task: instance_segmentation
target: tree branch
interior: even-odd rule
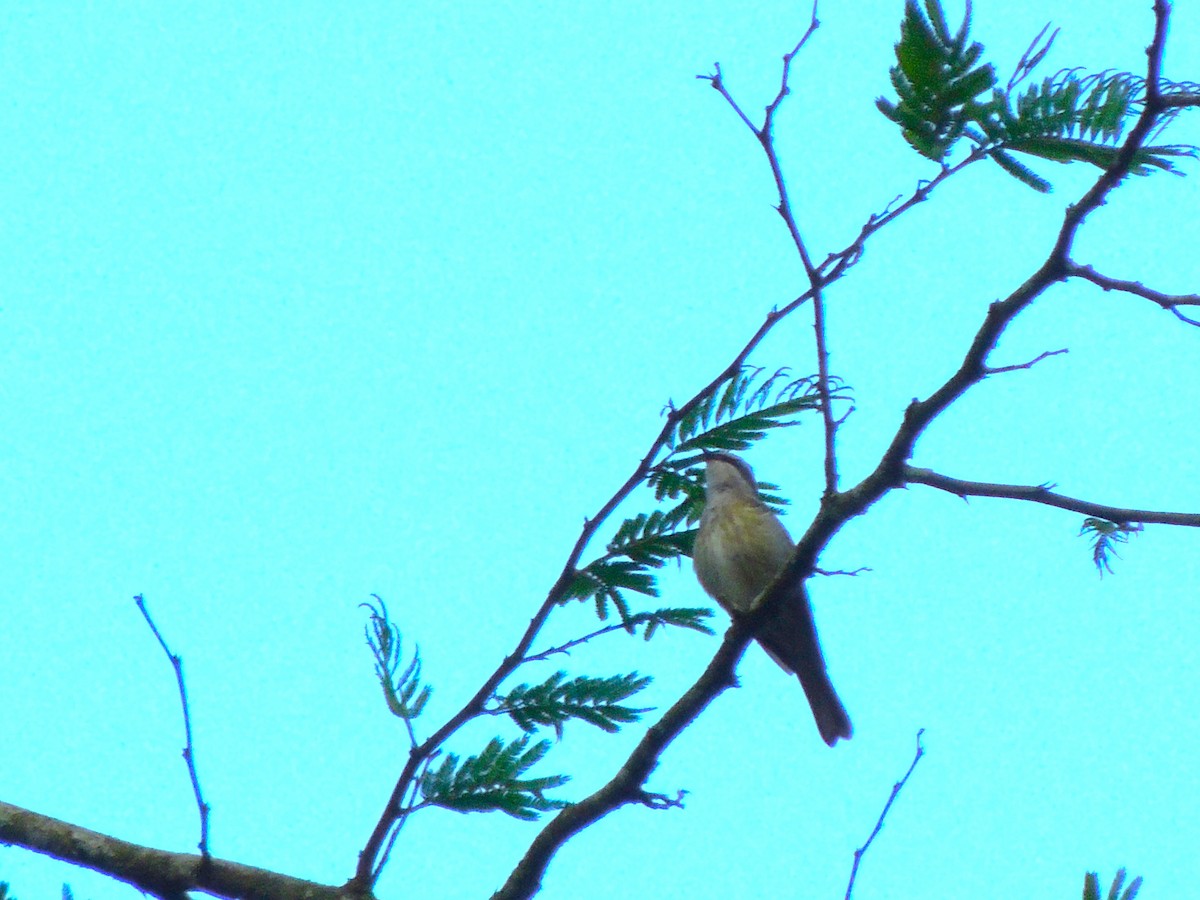
[[[769,617],[778,599],[784,596],[783,579],[777,579],[754,614],[735,619],[710,663],[699,678],[646,733],[626,761],[610,781],[587,798],[566,808],[547,824],[537,836],[502,888],[493,895],[493,900],[518,900],[532,896],[540,889],[542,879],[553,855],[573,836],[623,805],[645,802],[644,784],[656,767],[660,756],[680,733],[724,690],[736,684],[735,668],[759,625]]]
[[[931,470],[905,465],[903,472],[905,482],[922,484],[954,494],[964,499],[970,496],[990,497],[1038,503],[1123,524],[1136,523],[1163,524],[1192,527],[1200,527],[1200,513],[1182,513],[1117,507],[1069,497],[1054,493],[1051,485],[1015,485],[966,481],[939,474]]]
[[[209,855],[208,838],[208,831],[210,807],[203,798],[196,767],[188,698],[183,675],[181,657],[172,653],[148,611],[143,596],[139,594],[135,596],[135,602],[169,660],[174,670],[181,702],[185,733],[185,746],[182,754],[186,763],[199,812],[200,824],[200,837],[198,845],[201,857],[207,859]]]
[[[234,900],[364,900],[369,894],[355,892],[350,886],[340,887],[325,885],[209,856],[168,852],[131,843],[0,801],[0,843],[9,843],[102,873],[164,900],[185,900],[188,891],[201,891]]]
[[[957,371],[925,400],[914,400],[905,411],[903,420],[875,470],[849,491],[823,496],[820,510],[797,545],[797,549],[784,574],[797,583],[812,574],[819,554],[847,521],[863,513],[889,491],[906,484],[906,473],[918,439],[940,414],[988,374],[986,360],[1011,322],[1050,286],[1065,279],[1071,273],[1070,248],[1087,215],[1103,203],[1108,193],[1128,175],[1135,156],[1165,108],[1160,86],[1161,63],[1171,7],[1163,0],[1155,0],[1155,33],[1149,48],[1145,107],[1113,161],[1080,200],[1066,209],[1061,229],[1045,262],[1022,284],[1002,301],[992,302]]]
[[[1165,310],[1173,312],[1184,321],[1194,325],[1200,325],[1200,323],[1188,318],[1178,311],[1178,306],[1200,306],[1200,294],[1170,295],[1146,287],[1139,282],[1117,279],[1100,274],[1093,267],[1071,263],[1068,270],[1068,275],[1086,280],[1100,287],[1107,292],[1115,290],[1135,295],[1151,301]]]
[[[889,796],[871,833],[864,844],[854,852],[852,868],[845,894],[845,900],[850,900],[856,878],[862,859],[871,845],[882,829],[885,819],[898,796],[907,783],[925,752],[921,739],[925,729],[921,728],[917,731],[915,755],[908,769],[899,782],[895,783]]]
[[[777,584],[797,585],[813,573],[818,554],[848,520],[862,513],[887,492],[904,484],[904,471],[919,436],[950,405],[987,374],[986,359],[1011,321],[1050,286],[1070,274],[1069,250],[1087,215],[1103,203],[1108,193],[1128,175],[1135,155],[1165,107],[1159,82],[1170,7],[1162,0],[1155,0],[1156,28],[1149,50],[1145,108],[1112,163],[1077,203],[1067,208],[1057,240],[1044,264],[1006,299],[992,304],[958,371],[927,399],[910,404],[893,440],[873,473],[847,492],[830,491],[827,453],[827,489],[818,512]],[[846,265],[835,264],[827,277],[811,265],[801,240],[798,245],[810,279],[810,289],[782,309],[771,313],[730,365],[685,405],[670,411],[661,433],[627,481],[583,529],[559,577],[516,647],[461,711],[412,753],[382,817],[361,856],[355,882],[363,888],[371,883],[372,861],[379,851],[398,804],[420,763],[469,719],[479,714],[499,683],[517,668],[555,605],[565,596],[581,554],[599,526],[646,476],[676,424],[717,387],[738,372],[753,349],[778,322],[808,299],[816,299],[834,276],[843,273],[858,251],[845,256]],[[654,725],[611,786],[557,816],[535,842],[509,882],[536,887],[553,850],[574,833],[623,803],[634,799],[630,779],[653,767],[653,760],[679,731],[670,728],[662,739]],[[663,719],[681,729],[724,687],[711,681],[708,695],[699,681]],[[719,68],[707,79],[728,100],[750,128],[763,137],[726,92]],[[771,590],[760,608],[771,608],[771,597],[787,592]],[[786,92],[786,70],[791,58],[785,58],[785,78],[774,107]],[[772,164],[780,190],[784,190],[776,159]],[[729,635],[712,666],[727,650]],[[751,635],[743,634],[737,657]],[[729,657],[729,679],[736,657]],[[517,892],[500,896],[528,896]]]
[[[1062,348],[1054,351],[1046,351],[1040,354],[1036,357],[1024,363],[1007,365],[998,367],[985,367],[984,374],[991,375],[1020,370],[1026,370],[1031,368],[1039,362],[1047,358],[1058,355],[1066,354],[1070,351],[1066,348]]]

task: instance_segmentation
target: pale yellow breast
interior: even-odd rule
[[[703,588],[727,610],[747,611],[790,558],[794,546],[786,530],[774,514],[764,507],[756,504],[736,502],[714,504],[707,507],[701,521],[701,535],[697,539],[694,554],[694,568]]]

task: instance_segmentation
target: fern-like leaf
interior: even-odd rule
[[[394,715],[410,723],[422,713],[432,693],[432,688],[421,684],[421,666],[419,650],[415,649],[407,665],[403,664],[402,635],[388,617],[386,607],[379,597],[375,596],[379,609],[371,604],[361,604],[370,610],[370,619],[365,629],[367,641],[375,660],[375,669],[389,710]]]
[[[878,97],[877,106],[883,114],[899,125],[905,139],[922,155],[937,162],[942,162],[962,135],[980,103],[977,98],[991,90],[997,81],[992,64],[976,65],[982,53],[982,45],[968,41],[971,13],[970,3],[957,34],[950,33],[938,0],[926,0],[924,13],[915,0],[907,0],[899,41],[895,46],[897,64],[889,71],[898,102]]]
[[[558,671],[540,685],[520,684],[502,697],[497,697],[498,705],[492,712],[507,714],[525,733],[532,733],[540,727],[553,727],[557,737],[561,740],[564,724],[571,719],[579,719],[610,733],[616,733],[622,724],[638,721],[650,709],[625,706],[622,702],[646,687],[652,679],[637,673],[599,678],[582,676],[566,681],[566,672]]]
[[[821,401],[814,376],[786,381],[788,369],[779,369],[755,388],[754,382],[764,371],[760,368],[746,368],[700,401],[694,409],[682,418],[673,431],[669,443],[673,455],[703,451],[743,451],[765,435],[768,430],[800,424],[795,417],[801,412],[819,410]],[[830,388],[833,399],[846,399],[844,386],[833,378]]]
[[[1084,162],[1107,169],[1115,162],[1124,129],[1143,111],[1145,98],[1145,80],[1130,73],[1107,71],[1086,76],[1080,69],[1069,69],[1020,88],[1046,56],[1058,32],[1046,36],[1048,26],[1034,38],[1005,88],[997,87],[991,64],[977,65],[983,45],[968,40],[970,4],[958,33],[950,35],[939,0],[925,0],[924,13],[915,0],[907,0],[900,41],[895,45],[897,64],[889,71],[897,99],[877,98],[877,108],[901,128],[902,135],[919,153],[943,165],[958,140],[966,138],[1006,172],[1037,191],[1047,192],[1051,184],[1012,156],[1022,154],[1060,163]],[[1148,143],[1135,152],[1129,172],[1143,176],[1157,170],[1177,173],[1176,164],[1183,157],[1196,157],[1199,149],[1190,145]],[[1165,94],[1195,93],[1196,85],[1165,82],[1161,88]],[[1150,142],[1183,107],[1170,107],[1162,112]]]
[[[500,811],[519,819],[530,821],[537,820],[539,813],[566,807],[568,802],[546,798],[544,792],[561,786],[569,781],[568,776],[558,775],[535,778],[520,777],[544,757],[551,745],[549,741],[541,741],[531,746],[527,735],[507,744],[498,738],[492,740],[479,755],[460,760],[456,754],[448,754],[439,766],[426,770],[419,783],[424,804],[436,806],[462,813]]]
[[[1127,874],[1125,869],[1121,868],[1117,872],[1107,894],[1107,900],[1134,900],[1139,892],[1142,885],[1142,877],[1136,877],[1122,892],[1122,887]],[[1100,887],[1098,873],[1090,872],[1085,875],[1083,900],[1101,900]]]

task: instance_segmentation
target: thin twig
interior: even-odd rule
[[[817,14],[817,0],[814,0],[808,29],[790,52],[784,55],[779,92],[766,109],[763,126],[756,134],[768,159],[779,196],[778,212],[784,220],[804,267],[812,292],[816,362],[823,428],[824,450],[825,495],[829,496],[837,492],[838,482],[836,451],[836,438],[837,426],[832,409],[829,379],[827,334],[821,274],[813,263],[796,218],[774,142],[774,128],[775,116],[783,100],[790,92],[789,80],[792,62],[819,26]]]
[[[524,662],[543,661],[553,655],[561,653],[566,654],[572,649],[602,635],[616,631],[622,631],[628,633],[628,626],[624,623],[615,623],[595,630],[581,637],[568,641],[563,644],[552,647],[538,653],[529,655],[524,658]],[[636,624],[639,615],[633,615],[629,624]]]
[[[1178,306],[1200,306],[1200,294],[1171,295],[1147,287],[1138,282],[1113,278],[1097,272],[1093,267],[1071,263],[1068,269],[1068,275],[1086,280],[1100,287],[1106,291],[1120,291],[1144,298],[1171,312],[1186,323],[1200,326],[1199,322],[1188,317],[1179,311]]]
[[[175,672],[182,709],[185,729],[186,743],[182,754],[187,766],[199,812],[200,822],[200,840],[198,846],[203,861],[210,858],[208,843],[208,830],[210,807],[203,798],[194,759],[194,748],[188,699],[183,674],[181,657],[172,653],[159,630],[148,612],[143,596],[139,594],[135,596],[135,602],[169,660]]]
[[[414,803],[423,777],[436,754],[427,758],[412,781],[407,797],[403,802],[401,811],[395,822],[388,839],[381,853],[372,878],[377,880],[382,871],[386,866],[392,851],[401,831],[411,815],[420,806]]]
[[[1045,351],[1035,358],[1024,363],[997,367],[984,367],[984,374],[989,375],[1021,370],[1029,369],[1039,362],[1049,357],[1069,353],[1068,347],[1052,351]]]
[[[1195,326],[1200,327],[1200,321],[1191,318],[1185,315],[1175,307],[1168,307],[1169,311],[1182,321],[1188,324]]]
[[[924,732],[924,727],[917,731],[916,742],[916,751],[913,759],[906,773],[893,787],[890,795],[870,835],[862,847],[855,850],[852,868],[844,900],[850,900],[856,877],[863,857],[870,846],[882,829],[885,819],[897,797],[908,781],[925,751],[921,742],[921,738]]]
[[[757,128],[726,88],[719,65],[715,66],[715,75],[699,76],[710,81],[754,134],[766,155],[774,178],[779,199],[777,210],[783,219],[803,264],[810,286],[805,295],[813,300],[815,348],[817,362],[818,392],[821,402],[825,449],[824,464],[826,496],[837,491],[836,433],[840,420],[835,419],[832,409],[823,290],[828,281],[813,263],[796,219],[774,143],[773,131],[775,116],[790,90],[789,82],[792,62],[819,27],[818,2],[814,0],[808,28],[792,49],[783,56],[779,90],[765,110],[763,125]]]
[[[822,276],[822,285],[827,285],[838,279],[861,258],[866,240],[874,234],[916,205],[927,200],[936,187],[968,166],[987,158],[987,153],[977,146],[960,162],[952,166],[943,166],[933,179],[919,182],[917,188],[899,206],[893,206],[900,198],[895,199],[880,213],[871,215],[854,240],[844,249],[832,253],[817,267]]]
[[[927,469],[906,465],[902,471],[905,482],[922,484],[951,493],[960,497],[977,496],[1033,502],[1119,523],[1136,523],[1165,524],[1190,527],[1200,527],[1200,513],[1189,513],[1123,508],[1065,496],[1052,492],[1053,485],[1017,485],[968,481],[950,477]]]

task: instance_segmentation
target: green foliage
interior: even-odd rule
[[[414,650],[411,661],[402,668],[403,659],[401,634],[388,617],[386,607],[378,596],[373,595],[379,604],[378,611],[372,604],[361,604],[370,610],[370,620],[366,630],[366,638],[375,660],[375,668],[389,711],[409,724],[421,714],[431,695],[432,688],[420,684],[421,664],[418,650]]]
[[[778,382],[788,377],[788,368],[779,369],[751,391],[755,381],[763,372],[763,368],[744,368],[727,382],[717,387],[681,417],[667,438],[667,445],[674,455],[706,451],[744,451],[766,435],[768,430],[801,424],[794,418],[799,412],[820,410],[820,400],[816,376],[795,379],[777,387]],[[830,389],[833,399],[846,399],[844,386],[836,378],[831,380]]]
[[[636,562],[658,567],[667,560],[690,552],[693,532],[676,533],[677,526],[691,518],[692,508],[685,502],[668,511],[656,510],[649,514],[640,514],[622,523],[608,546],[609,553],[615,555],[622,554]]]
[[[598,618],[605,621],[608,617],[608,604],[612,603],[629,633],[634,633],[633,616],[622,590],[630,590],[650,596],[658,596],[656,581],[645,564],[630,560],[614,560],[604,556],[576,572],[575,577],[563,596],[563,601],[594,599]]]
[[[994,67],[990,64],[975,66],[984,49],[980,43],[967,43],[971,12],[969,3],[961,26],[955,34],[950,33],[938,0],[925,0],[926,16],[915,0],[907,0],[900,41],[894,46],[898,64],[889,71],[899,102],[894,103],[882,97],[877,99],[877,106],[883,114],[900,126],[904,137],[914,149],[931,160],[942,162],[976,116],[981,103],[977,98],[994,87],[996,79]]]
[[[432,805],[459,812],[479,812],[500,811],[519,819],[530,821],[538,819],[538,813],[564,808],[568,802],[545,798],[544,791],[563,786],[570,778],[561,775],[533,778],[520,777],[543,757],[551,745],[549,741],[541,741],[531,746],[527,735],[507,744],[498,738],[492,740],[479,755],[461,761],[456,754],[447,754],[440,765],[425,771],[419,782],[424,805]]]
[[[541,684],[532,686],[521,684],[511,690],[504,696],[496,698],[499,704],[494,712],[508,714],[525,733],[531,733],[543,726],[553,727],[557,737],[561,739],[565,722],[571,719],[580,719],[610,733],[618,732],[621,724],[638,721],[649,709],[624,706],[621,702],[644,689],[653,679],[635,673],[599,678],[582,676],[566,681],[567,673],[560,670]]]
[[[1119,143],[1130,118],[1138,114],[1145,80],[1127,73],[1101,73],[1082,77],[1077,69],[1070,69],[1032,85],[1014,99],[1011,92],[996,92],[985,116],[977,120],[984,135],[971,134],[979,144],[990,149],[992,158],[1002,165],[1013,162],[1009,152],[1019,152],[1057,163],[1085,162],[1106,170],[1114,163],[1119,151]],[[1159,145],[1141,148],[1133,157],[1131,172],[1137,175],[1147,175],[1154,169],[1176,172],[1173,159],[1196,155],[1196,150],[1180,145]],[[1040,190],[1049,190],[1049,184],[1034,176],[1039,184],[1030,184]]]
[[[634,616],[634,625],[645,624],[643,638],[648,641],[659,627],[668,626],[688,629],[711,635],[715,633],[712,628],[707,625],[704,620],[713,616],[711,608],[664,608],[656,611],[640,613]]]
[[[0,900],[16,900],[15,896],[8,893],[9,885],[7,882],[0,882]]]
[[[976,65],[984,49],[980,43],[966,41],[970,23],[970,4],[960,29],[951,35],[938,0],[924,0],[924,13],[915,0],[907,0],[900,41],[895,45],[897,64],[889,71],[898,102],[880,97],[876,104],[882,113],[900,126],[904,138],[923,156],[943,164],[956,143],[964,137],[1012,176],[1040,192],[1050,191],[1050,183],[1012,156],[1017,153],[1059,163],[1085,162],[1107,170],[1115,161],[1126,125],[1142,111],[1145,93],[1145,79],[1118,71],[1083,76],[1079,69],[1063,70],[1019,92],[1019,86],[1048,53],[1058,32],[1046,37],[1046,28],[1033,40],[1005,89],[997,87],[992,64]],[[1197,156],[1197,148],[1186,145],[1142,146],[1133,156],[1131,172],[1141,176],[1157,170],[1176,172],[1175,159]],[[1167,93],[1194,89],[1193,85],[1166,84]],[[1162,115],[1162,126],[1179,111],[1171,108]]]
[[[1143,881],[1140,876],[1134,879],[1122,893],[1121,889],[1127,873],[1125,869],[1121,867],[1116,874],[1107,896],[1107,900],[1135,900]],[[1085,882],[1083,894],[1083,900],[1101,900],[1098,873],[1090,872],[1085,875]]]
[[[1139,524],[1119,523],[1095,517],[1085,518],[1079,534],[1091,536],[1093,561],[1102,578],[1105,571],[1113,573],[1110,561],[1111,557],[1119,557],[1114,545],[1118,543],[1127,543],[1132,535],[1143,530],[1144,525]]]

